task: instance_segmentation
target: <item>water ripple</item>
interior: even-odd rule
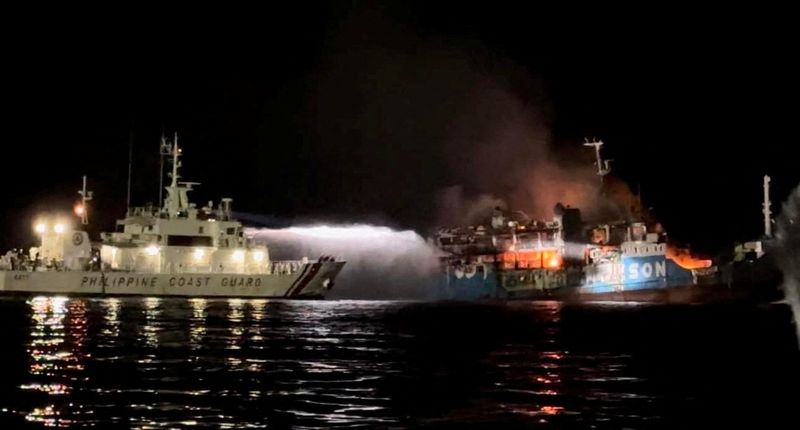
[[[0,300],[0,310],[9,320],[6,338],[8,352],[0,385],[5,398],[0,415],[15,428],[25,423],[51,427],[124,426],[139,428],[332,428],[378,428],[441,427],[453,422],[472,425],[530,424],[557,428],[574,426],[647,427],[676,413],[671,404],[713,404],[703,379],[715,376],[713,361],[696,371],[670,342],[670,332],[661,333],[643,347],[639,343],[649,340],[614,318],[641,318],[659,310],[648,306],[602,307],[597,310],[571,310],[555,302],[496,304],[436,304],[397,302],[298,302],[263,300],[155,299],[86,299],[59,297],[37,297],[27,300]],[[783,342],[760,346],[772,351],[764,356],[798,358],[795,350],[782,350]],[[725,353],[725,344],[718,344],[706,354]],[[694,326],[681,332],[689,339],[698,329]],[[713,398],[733,399],[724,392],[713,392]],[[725,360],[736,362],[736,354],[725,354]],[[698,339],[692,348],[703,349],[704,343]],[[664,323],[674,331],[675,322]]]

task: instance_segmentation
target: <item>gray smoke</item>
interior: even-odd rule
[[[248,229],[247,234],[266,242],[270,250],[270,258],[274,260],[297,259],[304,257],[314,260],[324,255],[347,261],[345,267],[337,279],[329,298],[388,299],[432,299],[438,297],[437,281],[439,277],[437,251],[415,232],[394,230],[387,227],[358,224],[352,225],[318,225],[297,226],[280,229]]]
[[[777,220],[778,259],[784,274],[784,282],[783,287],[786,299],[793,311],[795,325],[800,342],[800,185],[798,185],[783,205],[781,214]]]
[[[599,181],[594,172],[594,152],[577,141],[557,142],[552,135],[553,110],[545,83],[535,76],[535,71],[515,63],[501,53],[474,40],[459,40],[421,34],[399,20],[383,6],[368,6],[350,11],[328,40],[332,49],[315,72],[309,106],[312,133],[320,140],[319,155],[327,161],[315,175],[347,193],[353,207],[380,210],[398,221],[421,227],[471,224],[487,216],[496,205],[523,211],[538,219],[550,218],[557,202],[582,208],[588,213],[609,206],[598,196]],[[340,175],[331,166],[344,166],[360,175]]]
[[[552,136],[550,124],[550,104],[545,89],[536,79],[509,62],[498,61],[490,71],[476,75],[462,108],[452,111],[444,144],[446,165],[455,184],[441,192],[439,202],[439,224],[473,224],[477,218],[486,218],[494,206],[508,206],[508,209],[524,211],[536,219],[550,219],[553,215],[553,209],[557,203],[578,207],[590,218],[605,217],[617,218],[626,213],[625,207],[617,201],[617,195],[600,194],[600,183],[594,164],[594,152],[579,141],[572,141],[559,145]]]
[[[437,220],[442,224],[473,225],[484,221],[487,217],[497,206],[507,210],[508,206],[504,200],[498,197],[488,194],[483,194],[475,196],[465,196],[464,186],[456,185],[443,189],[438,193]]]

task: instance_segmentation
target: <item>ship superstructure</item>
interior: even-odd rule
[[[232,199],[224,197],[215,208],[212,201],[200,208],[189,201],[189,193],[198,183],[179,181],[179,172],[181,151],[176,141],[167,149],[172,160],[171,183],[165,187],[167,194],[162,207],[134,207],[129,209],[125,218],[116,222],[117,231],[102,233],[101,259],[105,269],[154,273],[226,273],[261,274],[271,273],[272,269],[267,248],[264,244],[257,244],[244,235],[242,224],[233,218],[231,213]]]
[[[548,296],[560,288],[568,285],[579,272],[572,260],[566,257],[568,243],[564,240],[572,235],[570,230],[580,225],[580,211],[559,205],[556,209],[556,214],[552,221],[533,221],[522,212],[506,213],[499,208],[495,209],[489,223],[471,227],[440,230],[434,239],[438,247],[445,252],[441,262],[446,274],[447,297],[459,299],[490,298],[523,298]]]
[[[589,243],[586,247],[586,264],[584,268],[584,278],[577,292],[581,294],[589,294],[630,291],[660,288],[671,286],[691,285],[696,283],[696,277],[691,269],[682,268],[674,261],[668,257],[668,247],[664,234],[648,233],[645,222],[621,222],[614,224],[605,224],[593,226],[589,231]]]

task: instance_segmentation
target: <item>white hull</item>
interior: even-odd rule
[[[296,298],[322,298],[332,286],[335,278],[345,262],[325,261],[304,264],[301,269],[291,274],[242,274],[208,273],[162,274],[127,272],[101,272],[55,271],[36,272],[20,271],[0,271],[0,293],[47,294],[73,294],[102,296],[107,295],[119,296],[130,295],[155,296]]]

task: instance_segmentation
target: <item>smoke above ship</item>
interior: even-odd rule
[[[799,342],[800,342],[800,184],[790,195],[784,204],[781,214],[776,221],[777,227],[778,252],[779,264],[784,274],[783,288],[786,299],[792,309]]]

